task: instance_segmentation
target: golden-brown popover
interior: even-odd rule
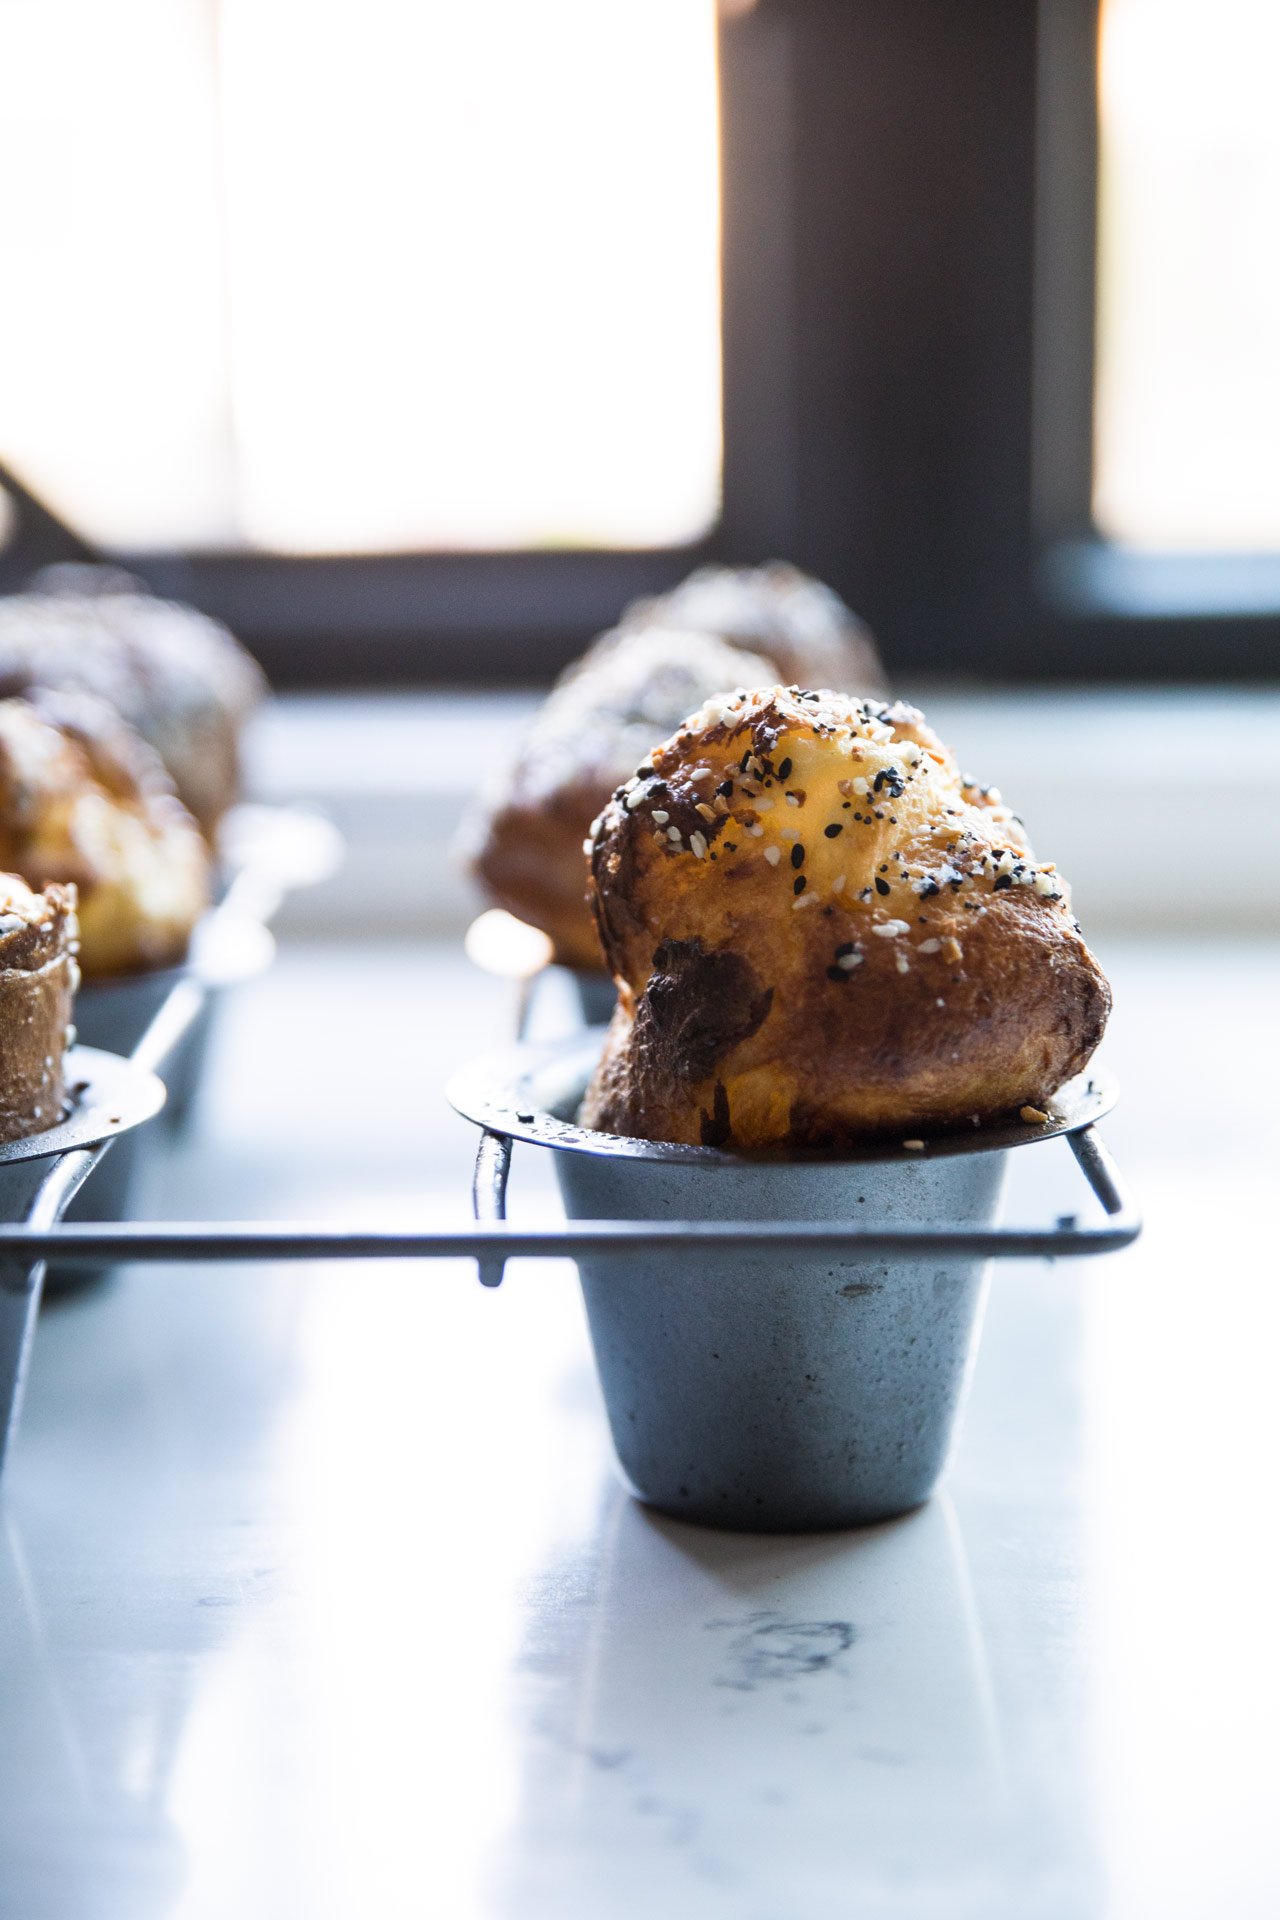
[[[972,786],[915,708],[862,703],[836,694],[773,687],[713,700],[645,761],[596,822],[590,848],[594,907],[620,1001],[582,1111],[584,1125],[634,1137],[747,1149],[834,1146],[888,1133],[910,1136],[1042,1105],[1095,1051],[1111,1005],[1108,987],[1072,916],[1065,884],[1052,866],[1037,865],[1020,826],[994,791]]]
[[[224,626],[191,608],[153,595],[132,577],[113,568],[71,565],[51,568],[36,578],[36,590],[0,598],[0,696],[15,696],[37,688],[88,693],[107,701],[158,752],[187,808],[208,836],[240,793],[240,739],[248,717],[266,689],[260,669]]]
[[[205,841],[181,802],[156,754],[104,703],[85,696],[39,694],[31,699],[0,700],[0,867],[15,870],[35,889],[52,882],[73,883],[78,890],[82,966],[88,978],[145,970],[182,960],[193,928],[210,900],[210,858]]]
[[[47,1129],[61,1121],[65,1108],[65,1055],[69,1040],[75,991],[78,984],[75,888],[55,885],[36,893],[17,875],[0,873],[0,1141],[6,1142]]]
[[[654,628],[620,637],[620,643],[589,654],[559,680],[537,717],[503,789],[473,829],[478,843],[468,850],[471,867],[490,901],[548,934],[561,964],[599,971],[604,963],[587,898],[582,842],[600,808],[656,738],[662,738],[709,695],[742,679],[774,676],[772,664],[704,634]]]
[[[871,632],[831,587],[786,562],[772,561],[756,567],[703,566],[663,596],[632,603],[623,616],[622,630],[653,624],[710,632],[738,647],[768,657],[777,669],[775,677],[785,684],[833,688],[871,698],[889,690]],[[740,674],[735,684],[748,684],[748,676]]]
[[[867,629],[831,589],[781,562],[752,569],[703,568],[664,597],[632,603],[619,626],[600,636],[561,677],[534,721],[515,767],[472,830],[468,861],[488,899],[548,934],[560,963],[598,971],[603,961],[583,884],[580,846],[598,812],[647,748],[711,695],[745,683],[782,681],[835,686],[853,694],[874,695],[885,690],[883,670]]]

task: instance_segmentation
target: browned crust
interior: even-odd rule
[[[1071,916],[1065,886],[1051,869],[1037,869],[1019,825],[994,795],[964,785],[953,760],[911,708],[864,708],[829,694],[804,698],[777,688],[752,697],[738,716],[707,710],[651,758],[654,774],[608,805],[593,838],[592,869],[600,935],[620,989],[620,1006],[582,1115],[588,1125],[642,1137],[754,1147],[816,1145],[961,1125],[1043,1103],[1091,1057],[1111,1008],[1108,986]],[[660,1054],[651,1041],[656,1002],[671,994],[673,951],[682,955],[680,1044]],[[883,785],[865,798],[838,785],[880,773]],[[762,777],[740,772],[743,752],[755,752]],[[717,792],[727,811],[707,820]],[[842,733],[860,757],[844,757]]]
[[[559,963],[599,971],[602,959],[588,902],[584,841],[600,808],[651,747],[714,690],[772,673],[770,663],[707,635],[656,628],[607,636],[562,676],[530,732],[503,792],[480,822],[470,864],[489,901],[548,933]]]
[[[84,969],[94,977],[174,964],[184,957],[193,927],[210,898],[210,861],[207,848],[154,751],[103,702],[82,695],[41,692],[31,698],[0,701],[0,864],[37,889],[54,882],[77,888]]]
[[[266,690],[260,669],[224,626],[193,609],[151,595],[117,569],[74,566],[52,569],[40,579],[43,590],[0,598],[0,698],[42,689],[90,694],[109,703],[146,739],[165,764],[185,804],[208,836],[240,792],[240,737],[249,715]]]
[[[0,1141],[9,1141],[56,1125],[66,1109],[65,1057],[77,983],[75,888],[51,886],[36,895],[16,878],[0,875]]]
[[[547,933],[561,964],[598,970],[602,959],[588,904],[582,846],[596,816],[650,748],[711,694],[774,680],[836,686],[854,694],[875,694],[884,688],[884,673],[867,629],[829,589],[787,565],[775,563],[757,569],[702,569],[667,596],[632,606],[619,627],[601,635],[559,681],[530,732],[509,780],[479,826],[469,864],[489,900]]]

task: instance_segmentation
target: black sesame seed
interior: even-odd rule
[[[1013,877],[1011,873],[1004,873],[996,875],[992,891],[1000,891],[1012,887],[1013,883]]]
[[[806,881],[804,874],[799,874],[796,878],[793,884],[793,893],[798,896],[805,891]]]
[[[856,950],[856,943],[851,941],[842,944],[835,949],[837,958],[851,954]]]
[[[850,972],[837,965],[831,965],[826,970],[826,975],[829,980],[838,983],[845,983],[850,977]]]
[[[715,790],[718,795],[722,797],[728,798],[732,796],[734,788],[734,781],[730,778],[721,783]]]
[[[723,844],[724,850],[732,852],[737,850],[737,843],[725,841]]]
[[[786,757],[777,767],[776,772],[778,778],[784,780],[788,778],[792,769],[792,761],[790,757]]]
[[[791,864],[794,869],[802,868],[805,858],[805,850],[802,844],[797,843],[792,846],[791,853]]]
[[[890,885],[878,876],[875,878],[875,886],[878,893],[883,896],[889,895],[890,891]]]

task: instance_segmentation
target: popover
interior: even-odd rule
[[[155,753],[104,702],[82,695],[40,693],[29,699],[0,700],[0,867],[17,871],[32,888],[72,882],[78,890],[81,960],[87,978],[133,972],[180,961],[211,893],[211,863],[207,845]]]
[[[0,598],[0,697],[19,695],[37,688],[88,693],[107,701],[158,752],[187,808],[208,836],[240,793],[240,740],[247,718],[266,690],[260,669],[224,626],[187,606],[153,596],[129,576],[114,569],[74,565],[51,568],[37,578],[32,591]]]
[[[641,765],[596,821],[589,848],[594,910],[620,1000],[582,1112],[583,1124],[620,1135],[746,1149],[821,1147],[966,1125],[1042,1104],[1090,1059],[1111,1008],[1108,985],[1073,919],[1066,885],[1053,866],[1036,863],[1021,827],[995,791],[972,784],[914,707],[861,702],[832,692],[770,687],[711,700]]]
[[[710,632],[738,647],[766,656],[775,664],[778,681],[814,687],[830,687],[867,697],[886,694],[889,689],[871,632],[831,587],[788,563],[772,561],[756,567],[707,566],[697,570],[667,594],[633,603],[623,616],[623,629],[653,624]]]
[[[472,868],[491,902],[547,934],[562,965],[599,970],[603,965],[596,929],[587,902],[582,843],[597,812],[655,739],[663,737],[710,694],[748,677],[772,677],[773,664],[704,634],[654,628],[610,637],[617,643],[591,653],[562,677],[540,711],[504,787],[473,828],[478,843],[468,850]]]
[[[600,636],[560,679],[532,724],[517,762],[473,831],[469,863],[488,899],[548,934],[560,963],[600,970],[602,958],[582,883],[581,844],[594,818],[643,753],[705,699],[743,683],[799,680],[866,695],[884,691],[883,671],[868,631],[832,590],[792,567],[777,562],[755,569],[704,568],[662,598],[632,603],[619,626]]]
[[[75,888],[53,884],[37,892],[16,875],[0,872],[0,1141],[8,1142],[51,1127],[61,1121],[66,1107],[65,1056],[70,1036],[74,996],[78,981]]]

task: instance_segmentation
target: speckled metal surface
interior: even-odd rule
[[[941,1477],[956,1430],[981,1323],[988,1262],[972,1253],[924,1249],[886,1260],[774,1242],[756,1252],[703,1246],[689,1259],[648,1249],[581,1257],[577,1263],[614,1445],[627,1482],[651,1506],[707,1525],[767,1531],[820,1529],[862,1524],[904,1513],[927,1498]],[[573,1220],[857,1222],[868,1228],[994,1227],[1010,1152],[1018,1145],[1084,1127],[1114,1104],[1115,1086],[1097,1075],[1065,1087],[1044,1122],[1015,1121],[931,1141],[923,1152],[884,1142],[853,1156],[752,1157],[600,1134],[579,1126],[574,1117],[599,1046],[599,1034],[566,1044],[509,1052],[455,1079],[449,1097],[491,1131],[486,1140],[518,1138],[551,1147],[567,1214]],[[496,1212],[501,1213],[506,1169],[498,1178]]]
[[[578,1265],[612,1436],[625,1475],[643,1499],[663,1510],[712,1525],[761,1530],[813,1529],[861,1524],[902,1513],[926,1499],[941,1475],[964,1396],[985,1295],[987,1263],[979,1260],[894,1261],[863,1265],[785,1253],[721,1254],[708,1250],[695,1264],[643,1255],[582,1259]],[[869,1223],[994,1223],[1004,1177],[1005,1153],[977,1153],[906,1164],[681,1165],[561,1153],[555,1163],[568,1214],[574,1218],[846,1219],[866,1213]]]

